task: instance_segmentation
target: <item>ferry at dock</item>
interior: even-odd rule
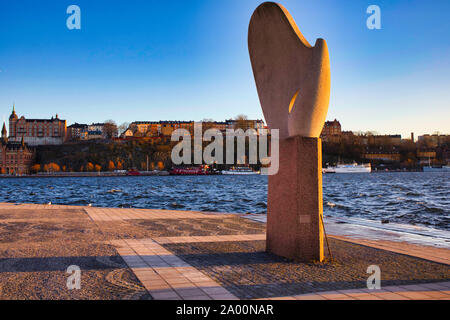
[[[450,172],[450,166],[446,165],[448,166],[437,167],[439,166],[431,166],[423,167],[423,172]]]
[[[337,166],[333,167],[328,166],[327,168],[323,168],[322,172],[325,173],[371,173],[372,169],[371,168],[371,164],[360,164],[355,163],[351,164],[338,164]]]
[[[260,174],[260,171],[254,171],[249,167],[232,167],[231,169],[227,170],[222,170],[222,175],[256,175]]]
[[[209,173],[207,170],[207,166],[198,166],[198,167],[178,168],[173,168],[169,171],[170,175],[208,175]]]

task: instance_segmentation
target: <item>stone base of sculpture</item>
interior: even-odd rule
[[[279,172],[275,175],[269,176],[268,193],[267,238],[267,251],[274,254],[298,261],[307,262],[316,261],[323,262],[323,234],[322,217],[323,213],[322,192],[322,171],[321,138],[308,138],[298,136],[280,140],[279,165]]]

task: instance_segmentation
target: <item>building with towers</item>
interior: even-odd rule
[[[3,123],[2,134],[0,141],[0,174],[18,175],[30,173],[30,168],[34,161],[35,155],[34,150],[28,147],[25,143],[23,137],[20,142],[10,141],[7,137],[7,132],[5,123]]]
[[[67,128],[66,125],[66,120],[59,119],[58,115],[49,119],[26,119],[23,115],[19,118],[15,111],[14,104],[13,106],[12,112],[9,118],[9,135],[8,140],[11,142],[20,142],[23,140],[28,146],[49,145],[58,145],[64,143],[66,139]]]

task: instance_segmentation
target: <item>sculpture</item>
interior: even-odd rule
[[[267,1],[258,7],[253,14],[249,25],[248,40],[249,52],[258,93],[265,118],[270,129],[279,129],[279,170],[277,174],[269,177],[267,234],[267,250],[275,254],[302,261],[323,261],[322,185],[321,142],[319,137],[327,114],[330,91],[330,70],[327,43],[319,38],[313,48],[304,38],[288,11],[279,4]]]

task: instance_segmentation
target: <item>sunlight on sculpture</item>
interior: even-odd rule
[[[330,67],[327,43],[322,39],[317,39],[314,48],[305,39],[288,11],[278,3],[267,2],[260,5],[253,14],[249,25],[248,38],[249,52],[258,94],[265,118],[270,129],[279,129],[280,140],[279,149],[279,173],[269,177],[267,235],[267,251],[289,258],[304,261],[323,261],[322,186],[322,172],[321,141],[319,137],[327,115],[330,93]]]

